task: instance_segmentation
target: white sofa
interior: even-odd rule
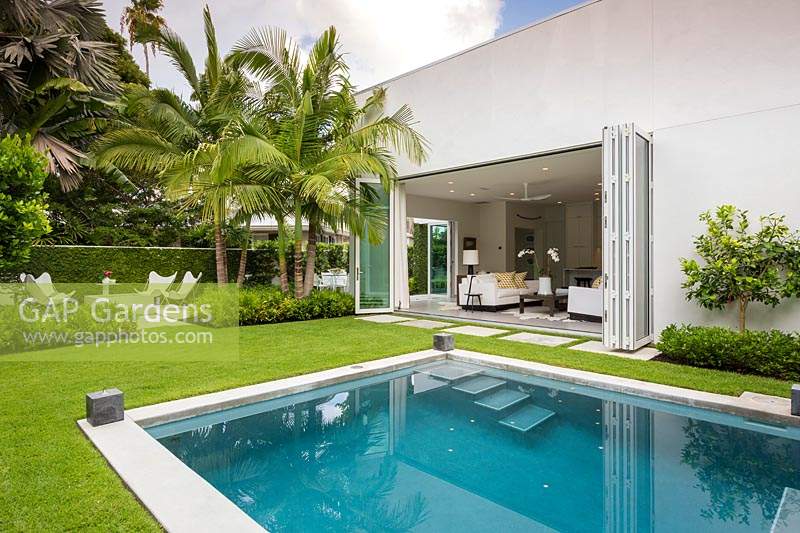
[[[516,288],[498,288],[496,278],[494,274],[476,274],[472,282],[472,294],[481,293],[481,308],[494,308],[518,306],[519,302],[519,295],[522,293],[534,293],[538,290],[539,280],[525,280],[526,289]],[[463,278],[458,288],[458,304],[462,306],[466,305],[466,296],[469,286],[469,276]],[[470,301],[470,305],[474,304],[477,306],[477,300]]]
[[[603,288],[592,288],[573,286],[568,287],[568,295],[567,310],[570,317],[575,319],[599,321],[602,319],[603,307]]]

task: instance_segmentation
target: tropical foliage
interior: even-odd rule
[[[244,68],[263,82],[265,91],[240,124],[241,143],[234,146],[241,150],[236,154],[244,174],[270,182],[280,193],[281,200],[268,212],[279,220],[280,239],[285,240],[285,219],[290,216],[293,224],[295,297],[303,297],[311,292],[315,261],[316,235],[322,224],[335,228],[346,226],[357,236],[367,234],[373,242],[380,241],[386,217],[385,210],[379,206],[372,188],[358,188],[356,179],[366,175],[378,177],[385,190],[389,190],[396,175],[396,165],[392,149],[405,155],[413,162],[420,163],[426,156],[426,142],[414,128],[413,113],[405,105],[389,116],[384,114],[386,91],[378,88],[362,103],[358,102],[342,55],[336,30],[332,27],[323,33],[310,49],[307,61],[303,64],[299,47],[282,30],[274,28],[255,29],[238,42],[230,58],[230,64]],[[304,270],[302,262],[303,220],[308,222],[308,259]]]
[[[81,145],[81,141],[102,129],[111,111],[110,96],[117,90],[119,78],[114,70],[116,57],[113,43],[105,42],[107,29],[100,0],[16,0],[0,3],[0,132],[29,136],[34,147],[48,157],[48,172],[57,177],[63,189],[74,189],[81,183],[81,166],[92,166]],[[110,168],[101,168],[105,172],[124,182],[124,177]]]
[[[159,34],[165,23],[164,19],[158,13],[163,7],[163,0],[132,0],[130,5],[123,10],[120,22],[120,32],[124,33],[126,29],[129,36],[131,50],[136,42],[142,45],[145,61],[145,72],[149,76],[150,53],[156,53]]]
[[[30,146],[27,141],[16,136],[0,139],[0,270],[7,270],[15,268],[28,258],[33,242],[49,230],[46,214],[45,196],[42,191],[46,174],[45,170],[46,164],[45,158]]]
[[[687,291],[687,298],[696,301],[706,309],[724,309],[732,303],[737,303],[739,331],[746,330],[746,313],[750,303],[759,302],[775,308],[783,299],[800,296],[800,233],[791,230],[785,222],[785,217],[772,214],[760,217],[760,227],[752,232],[747,212],[730,205],[722,205],[713,212],[705,212],[699,217],[707,226],[706,233],[695,238],[696,253],[704,261],[702,265],[695,259],[681,259],[681,266],[686,278],[682,285]]]
[[[368,234],[373,241],[379,240],[386,217],[372,189],[357,187],[359,176],[376,175],[388,191],[397,172],[392,148],[419,163],[426,153],[425,141],[413,128],[413,113],[404,105],[391,115],[383,115],[386,93],[380,88],[360,104],[348,79],[335,28],[329,28],[312,47],[303,65],[300,48],[280,29],[254,30],[239,42],[227,58],[220,55],[209,8],[204,10],[207,57],[203,73],[199,74],[183,40],[168,27],[161,28],[157,43],[183,76],[192,91],[190,103],[165,89],[128,91],[121,106],[127,119],[119,128],[105,135],[94,151],[100,164],[157,176],[171,198],[180,199],[185,208],[198,208],[203,219],[214,224],[218,282],[227,283],[226,226],[231,223],[245,227],[243,244],[248,243],[247,221],[257,214],[269,214],[278,220],[282,289],[289,291],[285,242],[293,238],[295,294],[298,299],[311,293],[316,260],[316,234],[323,224],[335,229],[346,226],[356,235]],[[303,221],[308,221],[309,246],[303,255]],[[245,273],[244,256],[238,272]],[[287,223],[294,225],[289,233]]]

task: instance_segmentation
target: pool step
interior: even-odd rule
[[[478,377],[472,378],[453,386],[451,389],[473,395],[477,395],[508,383],[504,380],[488,376],[480,376]]]
[[[535,405],[529,404],[520,408],[506,418],[499,420],[500,425],[501,424],[519,431],[526,432],[542,423],[556,414],[549,410]]]
[[[448,381],[454,381],[479,374],[483,369],[472,366],[463,365],[449,361],[437,365],[419,370],[420,373],[426,374],[432,377]]]
[[[500,411],[512,406],[529,398],[529,395],[516,390],[508,389],[503,389],[475,401],[475,404],[497,411]]]

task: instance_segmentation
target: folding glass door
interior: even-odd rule
[[[378,180],[364,178],[359,181],[360,193],[373,197],[379,204],[385,208],[386,217],[385,224],[379,228],[382,238],[380,244],[372,244],[367,233],[354,239],[354,248],[355,269],[354,288],[356,313],[392,312],[392,292],[393,286],[392,282],[393,272],[392,243],[393,235],[390,209],[391,203],[391,193],[385,191]]]
[[[605,128],[603,134],[603,255],[604,291],[603,344],[610,349],[634,350],[653,341],[653,293],[652,286],[653,250],[652,227],[652,140],[650,135],[637,129],[634,124],[624,124]]]

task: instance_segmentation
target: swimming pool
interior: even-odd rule
[[[146,431],[256,521],[271,531],[555,531],[792,531],[800,509],[800,435],[797,430],[756,423],[735,416],[658,402],[558,381],[454,361],[441,361],[152,427]]]

